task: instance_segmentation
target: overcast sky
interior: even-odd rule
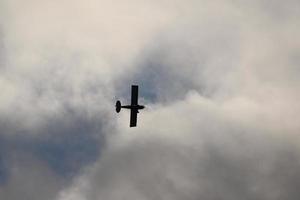
[[[213,200],[217,199],[232,200],[298,200],[300,196],[300,113],[300,2],[296,0],[254,0],[250,1],[238,0],[84,0],[0,0],[0,199],[11,200],[178,200]],[[117,98],[125,103],[130,101],[130,84],[138,84],[140,88],[140,102],[146,105],[146,109],[139,113],[137,128],[129,128],[129,112],[125,110],[117,114],[114,107]]]

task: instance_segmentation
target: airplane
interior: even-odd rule
[[[121,110],[121,108],[128,109],[130,109],[130,127],[136,127],[137,123],[137,114],[140,112],[138,111],[145,108],[145,106],[143,105],[139,105],[138,102],[138,85],[132,85],[131,90],[131,105],[126,105],[122,106],[120,101],[118,100],[116,103],[116,111],[118,114]]]

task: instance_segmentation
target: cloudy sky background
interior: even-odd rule
[[[13,200],[23,199],[38,200],[98,200],[136,199],[140,200],[259,199],[269,200],[282,199],[299,199],[300,177],[300,39],[300,2],[296,0],[278,1],[255,0],[251,1],[235,0],[208,1],[204,0],[121,0],[64,0],[40,1],[0,0],[0,199]],[[131,84],[140,84],[140,101],[147,106],[140,114],[137,128],[128,128],[129,114],[126,110],[117,115],[114,110],[115,99],[129,102]]]

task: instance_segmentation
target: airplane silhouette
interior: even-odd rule
[[[131,110],[130,117],[130,127],[136,127],[137,123],[137,114],[138,114],[140,109],[144,109],[146,107],[142,105],[138,105],[138,85],[132,85],[131,92],[131,105],[126,105],[122,106],[120,101],[118,100],[116,103],[116,112],[119,113],[121,109],[122,108],[129,109]]]

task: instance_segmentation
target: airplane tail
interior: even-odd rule
[[[116,112],[119,113],[121,109],[121,102],[118,100],[116,103]]]

